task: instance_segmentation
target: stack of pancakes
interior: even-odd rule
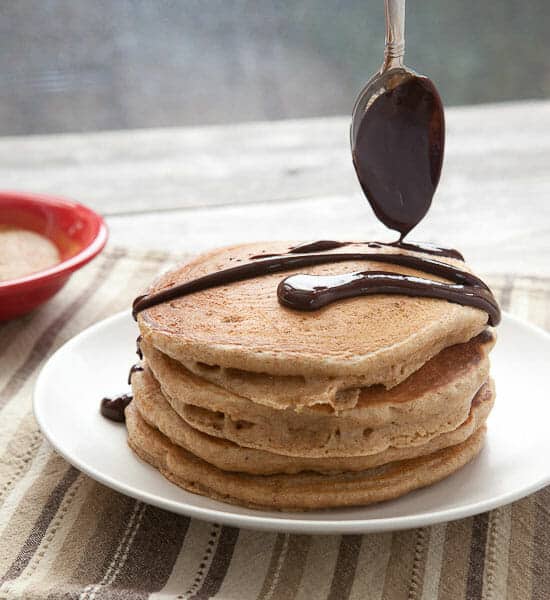
[[[293,270],[208,289],[139,312],[143,371],[132,374],[133,401],[125,411],[129,443],[133,450],[177,485],[196,493],[245,506],[295,510],[367,504],[393,498],[444,478],[471,460],[482,447],[486,419],[494,402],[494,387],[489,375],[489,352],[495,342],[484,311],[441,300],[393,295],[379,295],[349,299],[310,313],[281,307],[276,292],[278,283]],[[250,260],[255,255],[287,252],[292,243],[271,243],[237,246],[213,251],[161,277],[147,292],[152,293]],[[311,274],[331,274],[356,271],[383,270],[427,277],[411,269],[368,261],[351,261],[299,269]],[[442,260],[465,269],[463,263],[446,257]],[[345,252],[370,250],[364,245]],[[405,252],[388,248],[376,252]]]

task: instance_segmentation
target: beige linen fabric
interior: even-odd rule
[[[437,599],[545,599],[550,591],[550,488],[515,503],[475,517],[421,529],[383,534],[316,537],[247,531],[175,515],[121,495],[97,483],[67,464],[41,437],[31,412],[32,389],[38,372],[52,352],[85,327],[128,306],[132,298],[158,272],[173,262],[170,257],[156,253],[128,254],[123,250],[111,249],[74,276],[63,292],[42,308],[22,318],[0,325],[0,599],[169,599],[278,600],[345,599],[364,600]],[[504,308],[550,330],[550,280],[509,276],[489,279]]]

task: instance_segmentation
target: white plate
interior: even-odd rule
[[[492,373],[497,385],[497,401],[489,419],[488,439],[480,455],[462,470],[441,482],[398,499],[369,507],[300,513],[269,512],[236,507],[187,492],[168,482],[152,467],[138,459],[127,446],[124,425],[108,421],[99,415],[100,398],[127,391],[125,379],[129,367],[136,359],[134,352],[137,328],[128,313],[121,313],[94,325],[71,340],[53,355],[43,369],[36,384],[34,399],[34,412],[44,435],[70,463],[96,480],[120,492],[170,511],[240,527],[315,534],[372,532],[418,527],[477,514],[520,498],[550,483],[550,436],[547,431],[550,420],[550,404],[547,400],[550,359],[550,334],[505,314],[499,330],[498,342],[492,354]]]

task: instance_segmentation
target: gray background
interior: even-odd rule
[[[383,48],[384,26],[382,0],[316,0],[276,1],[260,0],[108,1],[79,0],[0,0],[0,135],[216,123],[350,113],[354,97],[366,79],[380,64]],[[407,14],[407,64],[434,78],[447,105],[548,97],[550,93],[550,2],[543,0],[526,1],[409,0]]]

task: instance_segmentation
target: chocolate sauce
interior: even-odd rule
[[[137,364],[133,364],[135,365],[132,365],[129,372],[127,381],[128,385],[130,385],[132,376],[135,372],[140,372],[144,370],[144,368]]]
[[[128,394],[124,394],[113,398],[103,398],[101,402],[100,411],[102,416],[110,420],[118,422],[125,422],[125,417],[124,410],[134,398]]]
[[[457,303],[469,305],[487,311],[490,325],[496,324],[500,319],[498,307],[490,291],[484,286],[461,283],[449,284],[417,277],[381,271],[368,271],[327,276],[296,274],[281,280],[277,291],[279,299],[283,305],[293,309],[309,311],[316,310],[336,301],[359,296],[378,294],[399,294],[408,296],[438,298]]]
[[[143,354],[141,348],[142,335],[139,335],[136,340],[136,353],[141,361],[142,359],[143,361]]]
[[[106,397],[101,400],[100,411],[101,415],[108,419],[118,422],[124,422],[125,418],[124,411],[133,398],[132,394],[124,394],[111,398]],[[133,373],[145,370],[140,364],[135,364],[130,367],[127,382],[130,386]],[[137,354],[142,358],[140,343],[142,336],[140,335],[137,339]]]
[[[439,181],[442,166],[444,149],[444,115],[441,99],[435,87],[429,79],[412,75],[408,80],[379,95],[367,109],[352,142],[353,162],[361,185],[378,219],[391,229],[397,230],[401,235],[400,240],[421,221],[430,207],[433,195]]]
[[[399,240],[390,244],[384,244],[384,245],[422,253],[442,257],[447,257],[464,262],[464,257],[457,249],[439,247],[428,243],[420,243],[406,242]]]
[[[287,254],[301,254],[326,251],[342,247],[353,244],[355,242],[343,242],[332,240],[319,240],[312,242],[308,242],[289,248]],[[270,253],[263,253],[255,255],[249,257],[249,260],[255,260],[280,256],[284,254]]]
[[[500,320],[500,311],[497,303],[485,283],[474,275],[448,264],[428,258],[397,253],[382,253],[342,252],[340,253],[306,253],[298,254],[290,253],[273,257],[261,258],[245,264],[215,272],[179,285],[164,289],[149,295],[138,296],[133,302],[133,315],[135,319],[139,312],[156,305],[193,293],[231,283],[261,276],[314,265],[363,260],[403,266],[451,280],[455,285],[442,286],[435,282],[402,275],[398,284],[395,283],[397,274],[389,272],[365,272],[360,274],[363,286],[352,285],[355,295],[364,295],[360,290],[369,288],[369,294],[382,293],[429,296],[480,308],[480,302],[489,315],[489,324],[496,325]],[[279,301],[289,307],[288,296],[282,299],[281,295],[286,288],[279,286]],[[312,310],[298,301],[293,303],[293,308],[304,310]],[[381,275],[391,278],[394,285],[389,285],[388,280],[380,280]],[[337,290],[335,299],[344,291]],[[339,281],[348,275],[336,276]],[[329,292],[325,292],[323,298],[330,297]],[[353,294],[349,293],[343,297],[349,297]]]
[[[289,249],[289,254],[300,254],[320,252],[331,250],[346,246],[353,244],[353,242],[344,242],[332,240],[319,240],[317,241],[304,243]]]
[[[406,242],[399,240],[390,243],[380,242],[343,242],[331,240],[321,240],[319,241],[305,243],[290,249],[288,254],[299,253],[308,253],[325,251],[355,244],[365,244],[371,248],[393,247],[406,250],[443,257],[448,257],[464,262],[464,256],[456,249],[439,247],[429,243],[420,243]],[[263,258],[269,258],[277,256],[281,256],[281,254],[260,254],[249,257],[250,260],[255,260]]]

